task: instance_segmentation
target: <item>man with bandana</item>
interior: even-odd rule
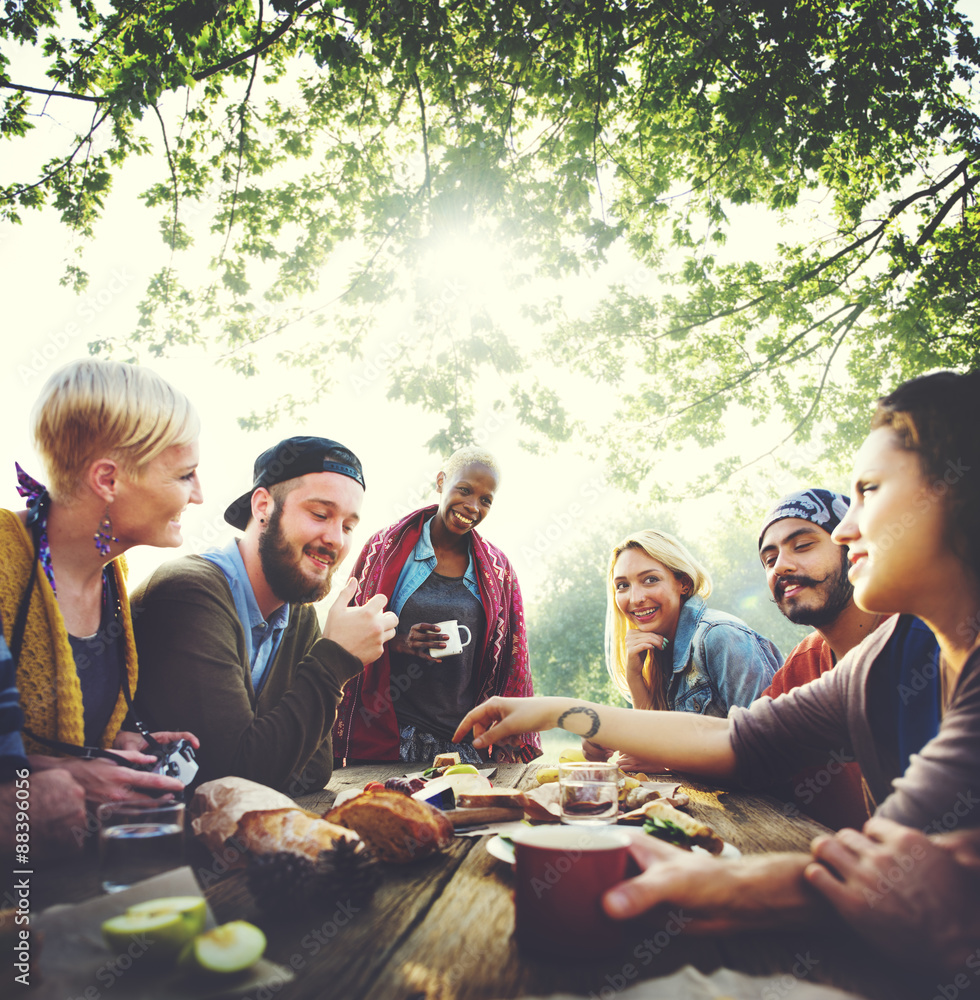
[[[140,673],[136,704],[140,717],[155,721],[192,720],[200,740],[198,782],[235,774],[298,796],[325,787],[333,767],[331,731],[345,684],[381,655],[383,643],[394,636],[397,616],[384,610],[387,598],[380,593],[361,606],[349,606],[357,581],[349,580],[328,613],[322,634],[312,604],[327,596],[334,571],[349,552],[364,494],[364,478],[358,457],[335,441],[316,437],[291,437],[262,453],[255,462],[253,486],[226,509],[225,520],[244,534],[221,548],[177,559],[159,568],[133,595],[132,604]]]
[[[763,695],[774,698],[827,672],[888,617],[867,612],[856,606],[848,576],[847,548],[835,544],[830,537],[850,506],[849,497],[825,489],[813,488],[795,492],[779,500],[765,517],[759,539],[760,557],[766,570],[769,588],[780,611],[795,624],[812,626],[815,630],[793,649]],[[879,657],[878,682],[888,687],[895,724],[895,748],[905,767],[909,757],[937,732],[939,719],[937,645],[931,631],[914,616],[902,616],[894,635]],[[785,794],[797,807],[834,830],[846,826],[860,829],[869,814],[860,770],[842,747],[821,766],[809,768],[796,776]]]

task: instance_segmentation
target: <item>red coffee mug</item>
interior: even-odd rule
[[[559,826],[541,826],[524,829],[513,834],[516,858],[515,896],[516,918],[515,934],[520,948],[527,953],[553,958],[586,960],[615,953],[623,942],[623,924],[608,917],[600,906],[603,893],[626,877],[630,842],[629,834],[610,828]]]

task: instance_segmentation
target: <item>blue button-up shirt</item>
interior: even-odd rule
[[[254,692],[258,695],[266,678],[269,667],[279,647],[283,633],[289,621],[289,604],[284,604],[265,619],[260,612],[236,539],[232,539],[226,546],[206,551],[201,556],[219,567],[228,581],[238,618],[243,624]]]
[[[401,571],[389,604],[388,609],[400,615],[405,603],[435,569],[437,560],[431,541],[431,529],[432,517],[422,527],[421,535],[414,549],[411,557],[407,559]],[[465,587],[482,603],[472,552],[472,545],[469,546],[468,565],[463,579]]]

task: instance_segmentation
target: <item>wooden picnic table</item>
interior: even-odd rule
[[[565,992],[605,1000],[638,980],[667,975],[689,963],[707,974],[722,966],[757,975],[783,975],[778,996],[790,1000],[798,979],[837,986],[873,1000],[930,1000],[934,992],[926,983],[894,970],[846,929],[765,931],[713,937],[697,937],[676,933],[677,921],[661,915],[638,927],[620,956],[600,961],[563,963],[528,958],[519,953],[513,938],[513,877],[511,869],[486,851],[487,836],[457,837],[445,853],[406,865],[385,867],[385,879],[370,901],[356,907],[340,901],[325,908],[272,919],[256,910],[242,871],[226,872],[223,865],[196,843],[189,847],[187,861],[193,868],[219,921],[247,918],[262,926],[268,937],[267,958],[295,970],[296,978],[273,994],[283,1000],[491,1000]],[[789,815],[782,805],[768,796],[712,789],[685,781],[693,813],[746,854],[783,850],[804,850],[822,827],[806,818]],[[297,799],[305,807],[324,812],[341,789],[405,773],[405,763],[357,765],[337,771],[326,789]],[[92,872],[61,880],[56,893],[63,902],[97,893],[97,877]],[[535,765],[500,765],[496,785],[526,787],[534,782]]]

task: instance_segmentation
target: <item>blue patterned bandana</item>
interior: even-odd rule
[[[808,489],[791,493],[778,501],[767,514],[759,535],[759,548],[761,549],[764,535],[770,526],[777,521],[788,518],[797,518],[806,520],[816,524],[831,534],[846,514],[850,504],[850,498],[842,494],[824,489]]]

